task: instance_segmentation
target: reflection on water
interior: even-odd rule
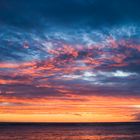
[[[24,124],[17,124],[1,123],[0,126],[0,140],[140,140],[140,123],[87,123],[81,124],[83,123],[71,124],[62,123],[56,124],[57,123],[49,124]]]

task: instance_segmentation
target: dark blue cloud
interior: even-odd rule
[[[85,25],[93,28],[103,26],[103,25],[110,26],[118,24],[127,23],[129,22],[134,23],[139,23],[140,11],[139,7],[140,3],[139,0],[108,0],[104,1],[100,0],[73,0],[69,1],[63,0],[55,1],[57,0],[31,0],[29,1],[25,0],[21,0],[20,2],[17,0],[2,0],[0,3],[0,23],[2,24],[6,24],[20,27],[25,28],[33,28],[31,27],[37,28],[42,27],[42,24],[51,23],[53,23],[57,25],[67,26],[71,27],[74,26],[78,27],[81,26],[85,26]]]

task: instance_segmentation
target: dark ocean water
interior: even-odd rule
[[[140,123],[0,123],[0,140],[140,140]]]

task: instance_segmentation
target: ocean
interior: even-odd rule
[[[0,140],[140,140],[140,123],[0,123]]]

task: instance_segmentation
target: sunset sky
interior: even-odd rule
[[[19,0],[1,0],[0,3],[0,122],[119,122],[140,121],[140,25],[140,4],[139,0],[57,0]]]

